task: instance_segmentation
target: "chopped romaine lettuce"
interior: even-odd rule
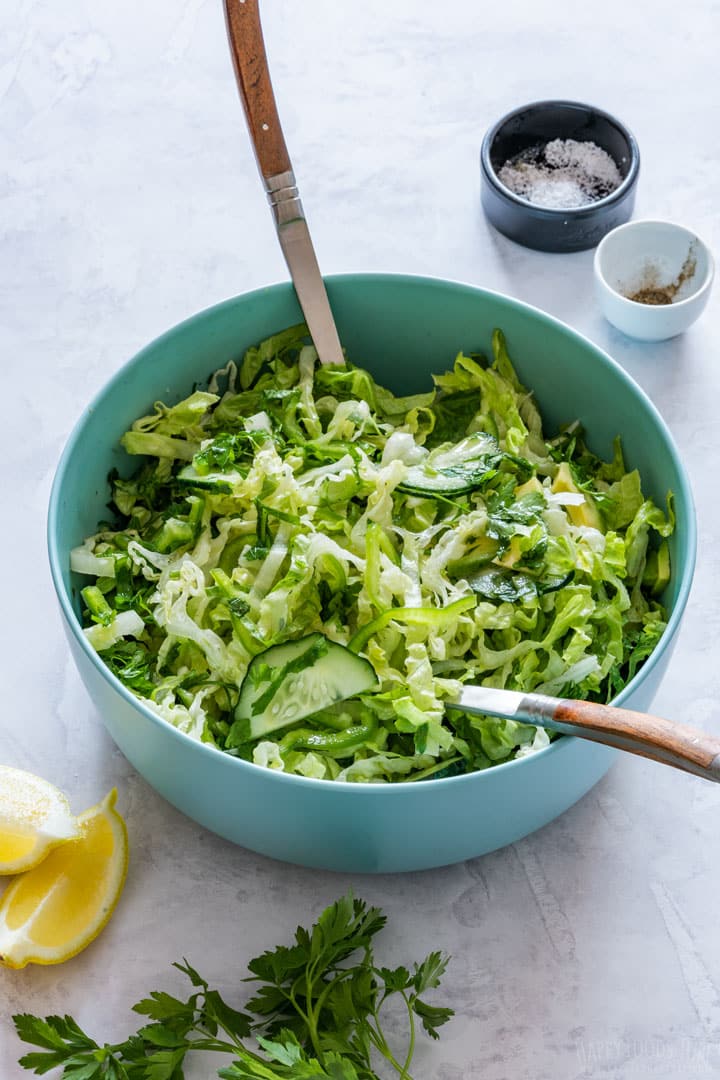
[[[159,402],[122,437],[127,452],[146,456],[133,476],[111,476],[116,520],[72,552],[71,567],[91,583],[82,591],[87,637],[117,677],[164,719],[192,736],[256,764],[308,777],[361,782],[421,781],[482,769],[538,751],[548,744],[547,733],[511,721],[469,716],[452,707],[463,681],[607,701],[631,678],[662,636],[666,618],[659,599],[671,572],[666,538],[675,525],[671,495],[664,511],[645,498],[637,471],[627,471],[618,439],[609,463],[591,453],[576,422],[547,440],[532,396],[518,381],[500,331],[493,334],[493,360],[460,354],[431,392],[399,398],[355,366],[321,368],[303,325],[271,337],[212,377],[209,392],[197,391],[171,408]],[[319,633],[369,661],[378,681],[361,694],[266,734],[261,740],[237,719],[240,685],[256,675],[263,690],[264,650]]]

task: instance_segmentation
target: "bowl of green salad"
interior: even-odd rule
[[[363,274],[328,278],[328,290],[346,354],[344,367],[320,366],[289,283],[256,290],[203,311],[152,342],[119,371],[83,413],[62,455],[51,494],[48,531],[51,568],[72,654],[101,718],[124,755],[158,792],[191,818],[233,842],[281,860],[346,872],[414,871],[457,862],[509,844],[563,813],[603,776],[615,756],[608,748],[507,720],[469,716],[452,705],[465,682],[648,708],[667,666],[689,593],[695,560],[695,517],[688,480],[672,438],[651,401],[613,360],[567,326],[517,300],[467,285],[421,277]],[[333,659],[322,667],[338,701],[332,706],[307,674],[319,653]],[[297,701],[324,705],[297,721]]]

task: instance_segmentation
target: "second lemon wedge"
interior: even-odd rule
[[[48,964],[60,963],[79,952],[94,939],[109,919],[118,901],[126,876],[128,857],[127,831],[123,820],[115,808],[116,792],[114,788],[103,801],[77,818],[79,837],[53,849],[43,861],[11,882],[0,900],[0,963],[13,968],[24,967],[27,963]]]

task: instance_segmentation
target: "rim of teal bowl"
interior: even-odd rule
[[[227,299],[197,312],[160,334],[124,363],[93,397],[76,422],[61,454],[53,481],[48,508],[47,539],[52,581],[64,616],[76,641],[105,681],[123,698],[147,719],[164,730],[169,737],[190,743],[201,754],[233,763],[232,768],[261,770],[269,783],[309,785],[328,792],[341,791],[399,798],[417,788],[417,783],[359,783],[327,780],[288,774],[236,758],[179,730],[156,714],[130,692],[102,661],[85,637],[63,581],[60,555],[56,541],[60,494],[68,461],[82,436],[86,419],[123,378],[130,365],[139,364],[161,341],[174,336],[196,321],[246,298],[260,297],[270,292],[293,292],[290,281],[263,286]],[[460,281],[423,275],[364,272],[324,276],[330,288],[336,283],[352,285],[370,280],[386,284],[411,283],[429,285],[435,288],[490,296],[513,308],[519,308],[531,313],[541,322],[552,325],[572,341],[592,350],[599,363],[614,370],[630,393],[651,415],[664,436],[680,479],[680,490],[690,512],[687,522],[686,558],[675,604],[661,641],[636,675],[611,702],[619,706],[640,682],[644,681],[654,668],[677,631],[689,597],[695,568],[697,540],[696,512],[688,476],[672,436],[662,416],[647,394],[611,356],[569,325],[536,307],[502,293]],[[454,776],[421,781],[423,788],[483,782],[483,776],[520,768],[527,762],[537,762],[550,755],[561,754],[582,739],[566,735],[533,754],[495,765],[488,769]]]

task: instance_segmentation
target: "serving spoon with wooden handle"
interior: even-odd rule
[[[644,713],[593,702],[468,684],[463,686],[458,698],[446,703],[449,709],[510,719],[600,743],[663,763],[715,782],[720,782],[720,737]],[[371,663],[354,651],[314,633],[301,639],[271,647],[254,658],[241,686],[232,735],[239,743],[273,736],[275,732],[349,698],[378,689],[378,680]]]
[[[600,743],[663,763],[715,782],[720,782],[720,738],[689,726],[632,710],[597,703],[487,687],[466,685],[453,706],[470,713],[496,716],[511,719]]]
[[[304,214],[281,126],[271,82],[259,14],[258,0],[224,0],[228,34],[237,82],[260,172],[264,182],[277,230],[279,241],[311,336],[322,364],[344,364],[344,359],[336,327]]]

